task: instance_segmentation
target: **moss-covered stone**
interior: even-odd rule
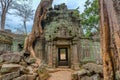
[[[63,28],[67,28],[66,29],[68,35],[66,36],[76,37],[80,37],[82,34],[82,30],[80,26],[80,20],[79,11],[76,9],[72,10],[68,10],[67,6],[65,4],[61,4],[59,5],[55,5],[54,9],[48,11],[46,18],[44,21],[45,22],[44,24],[45,30],[44,28],[45,36],[46,40],[51,40],[57,36],[60,31],[62,31]]]
[[[0,32],[0,43],[11,44],[12,44],[12,38],[9,34],[9,33],[1,31]]]

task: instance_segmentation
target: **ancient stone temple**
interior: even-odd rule
[[[40,58],[46,63],[50,66],[53,67],[68,66],[66,67],[75,68],[75,67],[77,68],[79,64],[79,58],[80,58],[78,54],[80,54],[80,37],[82,33],[81,29],[80,28],[80,22],[79,15],[76,15],[80,13],[79,12],[78,10],[68,10],[66,5],[64,4],[60,4],[62,5],[56,5],[55,4],[54,9],[49,9],[47,16],[46,14],[46,18],[42,23],[42,25],[44,29],[44,33],[42,37],[36,42],[35,46],[35,50],[37,54],[36,55]]]

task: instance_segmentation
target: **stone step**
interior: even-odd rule
[[[69,66],[58,66],[58,68],[69,68]]]

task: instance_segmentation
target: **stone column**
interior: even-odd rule
[[[48,64],[51,68],[53,66],[53,62],[52,58],[53,60],[52,49],[52,43],[50,42],[48,42],[48,57],[47,55],[48,59]]]
[[[53,68],[56,68],[57,66],[57,60],[56,56],[57,58],[56,51],[56,45],[54,43],[53,48],[53,59],[52,57],[53,63]]]
[[[77,70],[75,69],[79,69],[79,61],[78,56],[79,58],[78,54],[77,41],[78,40],[74,40],[72,46],[72,57],[73,57],[72,61],[73,59],[72,63],[72,67],[70,68]]]

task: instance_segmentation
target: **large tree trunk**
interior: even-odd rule
[[[27,31],[26,22],[24,19],[23,24],[25,32],[26,36],[27,35]]]
[[[42,0],[38,6],[36,11],[35,14],[34,21],[32,29],[32,32],[26,37],[24,46],[24,50],[30,53],[31,57],[36,58],[37,59],[37,63],[40,64],[40,60],[38,59],[37,58],[35,54],[35,51],[33,49],[33,44],[37,38],[41,37],[42,32],[43,33],[42,27],[41,23],[42,25],[42,19],[43,21],[47,13],[48,8],[52,5],[52,1],[54,0]]]
[[[120,32],[119,26],[118,24],[116,15],[115,10],[113,5],[113,1],[111,0],[99,0],[100,6],[100,12],[101,28],[101,50],[103,57],[103,65],[104,69],[103,67],[104,75],[104,80],[115,80],[115,73],[118,69],[119,71],[120,65],[119,66],[120,62],[119,64],[120,59],[120,50],[119,52],[120,45],[120,41],[119,30]]]
[[[1,15],[1,30],[4,31],[5,25],[6,15],[6,11],[4,10]]]
[[[1,30],[4,31],[5,27],[5,25],[6,15],[11,4],[13,0],[0,0],[1,7],[2,9],[1,19],[1,23],[0,27],[1,25]]]

